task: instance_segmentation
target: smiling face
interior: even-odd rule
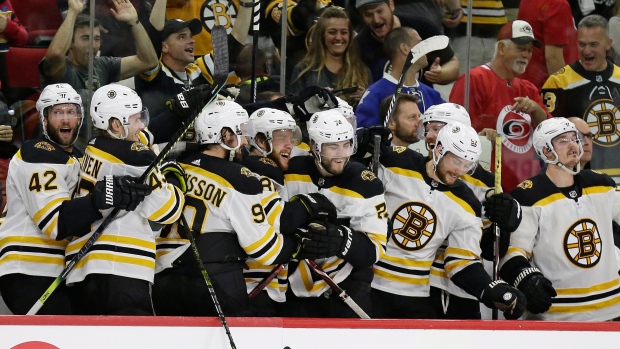
[[[373,4],[364,6],[360,9],[360,13],[366,26],[368,26],[372,32],[373,36],[382,41],[390,30],[393,28],[394,22],[394,14],[393,16],[394,6],[391,0],[389,3]]]
[[[528,43],[523,45],[519,45],[507,39],[504,43],[502,53],[502,63],[506,69],[511,72],[516,76],[520,75],[524,73],[531,58],[534,46],[533,43]]]
[[[607,67],[606,52],[611,48],[611,39],[606,36],[604,28],[596,26],[598,27],[582,27],[578,29],[578,41],[579,61],[586,71],[602,71]]]
[[[338,57],[343,56],[349,44],[350,38],[349,21],[343,18],[328,18],[326,25],[326,30],[324,36],[324,43],[327,51],[330,55]]]
[[[60,104],[49,107],[47,111],[47,116],[44,120],[44,125],[49,138],[54,142],[63,147],[68,147],[72,145],[76,137],[79,130],[80,123],[82,116],[79,110],[75,104]]]
[[[172,34],[162,42],[162,60],[168,65],[173,67],[177,65],[183,67],[190,63],[194,62],[194,45],[195,41],[192,36],[190,29],[186,27]]]
[[[321,164],[324,170],[333,175],[338,175],[342,173],[352,153],[351,140],[346,140],[338,142],[327,143],[321,144]]]
[[[68,58],[75,64],[82,67],[88,67],[88,57],[89,51],[88,47],[90,35],[89,28],[88,26],[80,26],[74,30],[74,34],[72,42],[70,46],[69,54]],[[100,29],[97,25],[93,30],[94,39],[92,52],[94,57],[99,50],[101,45],[101,38]]]
[[[471,170],[473,163],[469,161],[462,159],[451,152],[447,152],[440,160],[435,171],[437,178],[442,182],[447,185],[454,185],[459,178]],[[436,149],[436,156],[438,156],[439,149],[441,146]]]

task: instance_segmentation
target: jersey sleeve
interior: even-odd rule
[[[350,220],[350,228],[356,231],[365,233],[372,242],[375,248],[375,262],[379,260],[384,254],[386,249],[387,232],[388,228],[388,218],[387,209],[383,192],[382,194],[358,200],[355,204],[355,209]]]
[[[137,208],[136,211],[140,213],[150,221],[162,224],[170,224],[176,222],[180,217],[184,203],[184,196],[180,189],[173,185],[166,182],[165,178],[158,170],[152,174],[149,180],[153,190]]]
[[[233,228],[237,234],[240,245],[249,256],[264,265],[271,265],[279,253],[283,246],[283,238],[269,222],[269,216],[264,207],[278,196],[277,192],[265,192],[258,194],[246,194],[239,192],[235,192],[229,207],[228,214]]]
[[[518,188],[511,193],[511,194],[515,200],[521,204],[522,212],[522,219],[517,230],[511,233],[509,248],[505,256],[500,263],[500,267],[512,258],[519,257],[523,257],[529,260],[531,256],[538,233],[539,209],[535,206],[524,206],[524,201]]]
[[[482,223],[481,218],[470,212],[465,213],[458,213],[462,216],[459,225],[450,234],[448,238],[448,246],[445,251],[445,269],[449,278],[467,267],[476,263],[480,263],[480,256],[481,252],[480,245],[480,241],[482,233]]]

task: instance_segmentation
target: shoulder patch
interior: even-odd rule
[[[368,170],[365,170],[361,172],[361,178],[364,180],[372,181],[372,180],[376,179],[376,175],[373,172]]]
[[[531,180],[525,180],[516,187],[526,190],[524,189],[529,189],[533,187],[533,184]]]
[[[131,146],[131,150],[134,151],[140,151],[149,150],[148,146],[140,142],[134,142]]]
[[[42,149],[47,151],[51,151],[55,150],[55,147],[50,144],[51,143],[44,141],[40,141],[42,142],[37,142],[34,146],[34,148]]]
[[[396,153],[401,153],[405,151],[408,148],[401,146],[393,146],[393,151],[398,152]]]
[[[258,160],[268,165],[270,165],[276,167],[277,167],[277,164],[271,159],[264,157],[262,157]]]
[[[255,177],[252,171],[250,170],[246,167],[242,167],[240,173],[241,171],[241,174],[246,176],[247,177]]]

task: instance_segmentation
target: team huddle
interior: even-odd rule
[[[246,316],[347,317],[450,319],[481,319],[480,303],[503,312],[506,318],[590,321],[610,320],[620,316],[620,283],[612,226],[620,221],[620,198],[609,176],[580,168],[583,136],[567,118],[552,118],[539,123],[533,134],[534,149],[547,166],[508,194],[493,191],[494,174],[477,164],[483,148],[464,107],[448,102],[427,108],[420,123],[429,157],[402,146],[391,146],[390,132],[383,132],[380,144],[370,142],[358,128],[350,106],[320,88],[302,98],[289,97],[242,106],[231,100],[214,98],[216,93],[206,86],[180,93],[170,103],[170,117],[182,128],[193,122],[193,140],[158,164],[157,143],[166,142],[159,126],[147,129],[150,117],[139,96],[128,87],[112,84],[99,88],[92,97],[90,116],[100,134],[90,140],[83,154],[74,145],[84,119],[80,95],[67,84],[47,85],[37,103],[44,134],[39,138],[26,142],[11,161],[7,181],[7,207],[0,230],[0,294],[13,314],[26,314],[68,265],[72,267],[62,282],[43,302],[38,314],[129,315]],[[497,259],[497,273],[486,273],[483,263]],[[372,153],[375,171],[369,170],[367,153]],[[144,182],[137,180],[146,172],[150,174]]]

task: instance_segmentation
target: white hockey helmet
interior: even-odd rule
[[[93,126],[99,129],[106,130],[115,138],[120,138],[113,134],[109,129],[109,123],[112,118],[118,119],[124,127],[125,131],[125,136],[120,139],[124,139],[128,133],[129,120],[131,116],[139,113],[142,123],[148,127],[149,112],[143,107],[141,99],[135,91],[128,87],[118,84],[110,84],[101,87],[94,92],[91,102],[90,110]]]
[[[270,108],[260,108],[251,114],[249,118],[248,129],[249,143],[257,149],[262,152],[263,156],[269,155],[273,150],[273,146],[272,142],[273,138],[273,132],[281,130],[289,130],[293,132],[293,141],[295,146],[301,139],[301,132],[294,119],[288,112]],[[262,133],[265,137],[269,145],[269,150],[267,151],[263,150],[256,142],[256,137],[258,133]]]
[[[577,168],[576,171],[568,168],[559,162],[559,158],[557,153],[554,148],[552,141],[557,137],[568,132],[574,132],[577,138],[577,143],[579,150],[579,159],[583,154],[583,149],[580,132],[576,129],[575,125],[567,119],[563,117],[554,117],[554,118],[543,120],[535,129],[533,135],[533,145],[536,152],[544,162],[551,164],[555,164],[571,174],[577,174],[580,170],[580,164],[577,164]],[[555,156],[555,160],[550,160],[544,153],[545,148]]]
[[[453,103],[443,103],[429,107],[423,114],[421,118],[423,124],[434,121],[438,122],[449,123],[458,122],[465,125],[471,126],[471,120],[469,115],[465,108],[460,105]]]
[[[433,150],[433,160],[435,169],[442,157],[449,152],[450,152],[462,159],[472,163],[468,171],[469,172],[473,171],[482,152],[482,148],[479,137],[475,130],[470,126],[457,122],[453,122],[444,126],[439,132],[437,136],[436,144],[442,146],[438,151],[438,156]]]
[[[82,102],[82,98],[70,84],[53,84],[45,87],[41,93],[37,101],[36,106],[41,121],[41,125],[43,125],[43,121],[47,116],[47,108],[60,104],[75,104],[77,108],[78,116],[80,119],[77,130],[75,133],[75,137],[70,145],[73,145],[77,139],[84,117]],[[43,134],[48,140],[53,141],[47,132],[47,128],[43,127]]]
[[[218,100],[210,104],[201,111],[194,124],[194,128],[196,133],[196,142],[199,144],[220,144],[223,148],[233,151],[237,150],[242,145],[241,137],[246,136],[249,117],[246,111],[237,102],[226,100]],[[223,128],[228,128],[237,135],[237,147],[231,148],[222,142],[221,136]]]
[[[353,127],[354,131],[357,129],[357,122],[353,107],[347,102],[341,98],[336,96],[337,102],[338,100],[338,105],[335,109],[339,111],[347,120]]]
[[[357,141],[353,127],[339,111],[333,109],[314,113],[307,123],[307,129],[310,140],[314,141],[315,144],[311,151],[320,158],[323,144],[328,143],[340,142],[347,140],[351,140],[351,152],[348,156],[355,154],[357,147]]]

